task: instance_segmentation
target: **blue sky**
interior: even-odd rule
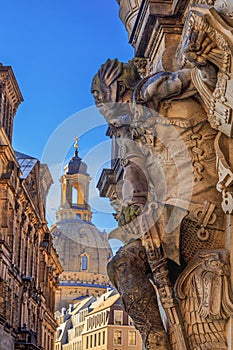
[[[93,0],[89,1],[73,0],[1,0],[1,56],[0,60],[3,64],[12,66],[24,98],[24,102],[20,107],[15,119],[14,140],[14,147],[21,151],[40,158],[43,148],[54,129],[69,116],[82,109],[93,105],[93,100],[89,90],[92,78],[101,64],[108,58],[118,58],[126,61],[132,57],[133,51],[128,42],[127,34],[123,25],[118,17],[119,6],[115,0]]]
[[[1,56],[0,61],[5,65],[11,65],[13,69],[24,98],[15,118],[13,140],[13,147],[19,151],[41,159],[46,147],[55,130],[61,128],[69,117],[77,113],[82,115],[82,111],[93,105],[93,99],[90,93],[90,87],[92,78],[100,66],[108,58],[118,58],[123,61],[129,60],[133,55],[133,50],[128,43],[127,33],[118,16],[119,6],[115,0],[93,0],[89,1],[73,0],[0,0],[1,6]],[[64,143],[67,153],[73,141],[74,136],[82,134],[80,140],[80,153],[82,157],[95,146],[95,139],[97,145],[105,140],[105,126],[99,125],[104,123],[103,119],[91,133],[89,137],[82,127],[85,119],[80,118],[71,132],[64,133],[57,143]],[[104,228],[105,219],[101,219],[101,224]],[[50,156],[54,157],[59,147]],[[82,132],[78,130],[80,125]]]

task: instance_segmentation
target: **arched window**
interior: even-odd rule
[[[81,258],[81,270],[84,271],[88,270],[88,257],[86,255],[82,255]]]
[[[74,186],[72,188],[72,204],[77,205],[78,203],[78,188]]]

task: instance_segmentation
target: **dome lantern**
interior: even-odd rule
[[[78,142],[79,138],[77,137],[75,137],[75,141],[74,146],[75,150],[74,155],[71,159],[68,164],[68,170],[66,174],[78,174],[78,173],[87,175],[87,166],[78,155]]]
[[[78,218],[87,222],[91,222],[92,215],[89,204],[89,184],[91,179],[87,171],[87,166],[78,155],[78,137],[75,137],[74,149],[75,149],[74,155],[71,159],[66,167],[65,166],[64,174],[61,178],[61,203],[58,211],[57,212],[57,220],[69,219],[73,219]]]

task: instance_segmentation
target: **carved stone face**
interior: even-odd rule
[[[98,72],[95,76],[92,82],[92,87],[91,91],[94,97],[96,105],[100,112],[105,118],[108,123],[117,127],[123,125],[121,117],[127,115],[131,113],[130,103],[132,102],[133,87],[139,77],[132,63],[128,63],[124,64],[115,59],[116,60],[107,60],[105,64],[102,65]]]
[[[116,86],[115,88],[116,83],[115,82],[110,85],[112,86],[107,86],[103,84],[102,85],[98,78],[96,75],[93,80],[92,89],[91,93],[92,92],[95,102],[96,105],[102,115],[107,119],[110,117],[114,108],[116,100]]]
[[[96,105],[100,112],[105,118],[108,123],[115,126],[121,126],[122,122],[120,117],[130,113],[131,92],[125,88],[124,84],[121,80],[120,82],[117,80],[112,83],[108,88],[104,87],[100,84],[98,88],[96,87],[92,92]],[[124,91],[122,94],[121,90]]]

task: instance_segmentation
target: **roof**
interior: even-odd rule
[[[119,294],[116,289],[108,288],[106,292],[105,293],[100,295],[94,303],[93,301],[92,308],[93,309],[94,309],[104,302],[106,300],[114,295]]]
[[[56,340],[55,338],[55,342],[62,341],[60,342],[65,342],[66,340],[67,335],[67,331],[70,327],[71,321],[70,317],[69,319],[67,319],[64,323],[60,324],[58,328],[57,327],[57,332],[58,336]]]
[[[72,312],[69,314],[73,315],[77,314],[79,312],[83,309],[87,307],[92,302],[94,302],[92,301],[96,299],[92,296],[87,297],[89,296],[86,297],[80,301],[74,304],[74,308]]]
[[[82,160],[78,155],[77,149],[76,151],[75,149],[75,154],[69,162],[68,165],[68,171],[65,173],[68,175],[78,174],[89,175],[87,172],[87,167],[86,163],[82,162]]]
[[[120,295],[118,293],[116,294],[112,296],[111,296],[101,303],[92,311],[88,314],[88,316],[96,313],[103,310],[108,308],[112,306],[116,302],[120,299]]]
[[[21,178],[23,179],[27,178],[27,177],[38,161],[39,160],[30,156],[17,151],[15,151],[15,156],[22,172],[22,174]]]
[[[51,233],[55,236],[56,240],[53,242],[59,241],[59,235],[64,234],[66,238],[68,238],[74,242],[81,244],[87,247],[96,247],[106,249],[106,248],[111,249],[108,241],[105,237],[92,223],[84,221],[79,218],[71,219],[62,220],[57,222],[51,226]]]
[[[87,295],[82,295],[78,297],[72,300],[79,302],[78,301],[88,298],[86,297],[90,297]]]
[[[81,257],[83,253],[87,254],[88,258],[88,272],[93,273],[107,274],[106,267],[109,259],[113,254],[105,233],[101,233],[93,224],[84,221],[78,218],[75,219],[65,220],[60,220],[51,226],[51,232],[53,236],[53,244],[58,254],[64,271],[75,272],[81,271]]]
[[[97,284],[87,283],[83,283],[73,282],[75,283],[70,282],[60,281],[59,285],[62,286],[71,286],[86,287],[99,288],[106,289],[110,287],[109,285],[103,284]]]

